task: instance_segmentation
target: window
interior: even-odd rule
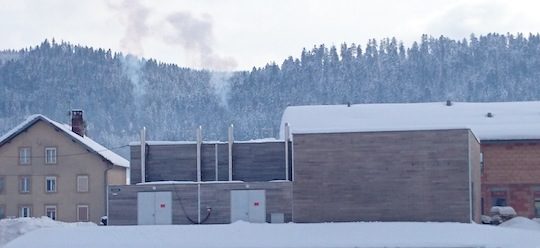
[[[53,193],[57,191],[57,186],[56,188],[57,182],[57,178],[54,176],[47,176],[45,181],[46,191],[48,193]]]
[[[21,176],[19,179],[19,189],[20,193],[30,193],[31,191],[31,177],[29,176]]]
[[[492,199],[492,206],[507,206],[507,202],[505,197],[496,197]]]
[[[89,219],[89,206],[87,205],[78,205],[77,208],[77,220],[80,221],[88,221]]]
[[[480,155],[480,168],[482,175],[484,171],[484,165],[485,167],[484,160],[483,152],[481,152]]]
[[[47,205],[46,204],[45,209],[46,216],[53,220],[56,220],[57,212],[57,207],[54,205]]]
[[[508,205],[507,198],[508,200],[507,195],[508,197],[507,189],[501,188],[492,188],[491,191],[491,206],[506,206]]]
[[[0,219],[6,218],[5,217],[5,207],[2,205],[0,205]]]
[[[56,147],[46,147],[45,150],[45,163],[48,164],[56,164],[57,158],[57,151]]]
[[[5,180],[3,176],[0,176],[0,194],[3,193],[5,185]]]
[[[31,164],[31,148],[29,147],[23,147],[19,148],[19,164],[22,165],[27,165]]]
[[[77,177],[77,192],[88,192],[89,190],[89,180],[88,175],[80,175],[78,176]]]
[[[538,219],[540,216],[540,198],[535,198],[534,203],[535,213],[535,215]]]
[[[22,206],[24,207],[20,207],[19,212],[19,217],[31,217],[31,207],[27,206]]]

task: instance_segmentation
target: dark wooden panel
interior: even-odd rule
[[[141,171],[140,150],[140,146],[130,146],[130,183],[133,184],[140,183],[141,181]]]
[[[285,147],[283,142],[270,142],[266,143],[235,143],[233,147],[233,180],[250,181],[260,181],[281,180],[285,180]]]
[[[285,148],[283,142],[256,142],[252,143],[233,143],[233,180],[237,180],[249,182],[279,180],[285,180]],[[146,181],[196,181],[197,151],[196,144],[172,144],[168,145],[147,145],[146,170]],[[216,173],[215,167],[216,159],[216,144],[204,143],[201,147],[201,176],[203,181],[214,181]],[[229,180],[228,170],[229,164],[228,144],[224,143],[217,143],[218,152],[217,156],[219,181]],[[131,176],[132,184],[139,183],[141,175],[140,162],[140,146],[131,146]],[[289,163],[292,163],[291,156],[289,156]]]

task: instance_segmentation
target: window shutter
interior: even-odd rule
[[[88,176],[77,176],[77,192],[88,192],[89,190],[89,183]]]

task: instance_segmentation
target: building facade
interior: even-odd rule
[[[483,165],[482,182],[483,208],[483,213],[489,215],[491,206],[512,206],[518,215],[530,218],[540,218],[540,140],[508,140],[502,141],[488,140],[482,142]]]
[[[288,107],[283,114],[282,126],[288,123],[295,132],[317,132],[354,130],[439,129],[454,127],[470,128],[481,143],[482,165],[482,213],[488,215],[492,206],[510,206],[514,208],[518,215],[528,217],[540,217],[540,124],[540,115],[538,111],[540,107],[540,102],[536,101],[518,102],[448,102],[381,104],[330,105],[310,106],[298,106]],[[283,128],[280,132],[281,139],[285,136]]]
[[[73,126],[59,123],[41,115],[34,115],[0,138],[0,218],[9,217],[34,217],[47,216],[56,220],[69,222],[80,221],[91,221],[99,224],[102,216],[106,216],[106,185],[119,185],[126,184],[126,173],[129,166],[129,162],[98,144],[85,135],[81,110],[72,112]]]
[[[136,185],[116,186],[109,187],[109,221],[111,225],[213,223],[229,223],[238,220],[257,222],[327,222],[350,221],[448,221],[465,222],[478,221],[480,216],[480,157],[478,141],[468,129],[435,130],[293,134],[292,141],[208,143],[204,142],[145,142],[145,151],[142,157],[140,142],[131,145],[131,183],[146,181]]]
[[[478,141],[470,130],[464,129],[451,130],[400,131],[339,133],[316,133],[294,134],[293,218],[294,222],[377,221],[425,221],[480,222],[480,147]]]

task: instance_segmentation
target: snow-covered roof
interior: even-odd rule
[[[484,103],[464,102],[452,102],[449,107],[445,102],[382,104],[359,104],[350,106],[344,105],[326,105],[296,106],[288,107],[284,112],[281,122],[280,138],[284,138],[284,124],[289,123],[291,133],[325,133],[348,132],[383,131],[430,130],[453,129],[466,128],[471,130],[479,140],[511,140],[540,139],[540,101],[530,101],[526,102],[488,102]]]
[[[197,141],[146,141],[147,146],[148,145],[193,145],[197,144]],[[280,140],[273,138],[261,138],[263,139],[241,140],[235,140],[234,143],[267,143],[278,142],[282,142],[285,140]],[[226,144],[229,142],[225,141],[213,141],[203,140],[202,144]],[[140,146],[140,141],[136,141],[128,143],[131,146]]]
[[[44,121],[54,126],[90,150],[96,153],[114,165],[129,168],[129,161],[117,154],[96,142],[87,136],[86,135],[83,137],[75,133],[71,130],[71,126],[54,121],[43,115],[37,114],[30,116],[24,121],[8,132],[1,137],[0,138],[0,146],[5,144],[38,121]]]

